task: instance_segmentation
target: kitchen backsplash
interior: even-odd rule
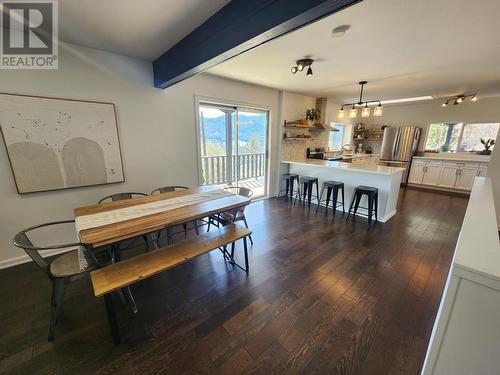
[[[286,129],[286,131],[291,133],[291,135],[301,134],[302,133],[309,134],[313,137],[311,139],[307,139],[289,140],[282,139],[281,144],[282,145],[281,152],[282,156],[282,160],[298,160],[306,158],[306,149],[309,147],[321,147],[328,148],[329,136],[330,131],[313,131],[305,130]]]

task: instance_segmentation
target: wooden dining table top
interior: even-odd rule
[[[199,203],[195,203],[153,214],[86,229],[79,231],[80,240],[83,244],[98,247],[107,245],[172,226],[185,223],[218,213],[246,206],[250,203],[250,198],[239,195],[229,195]],[[212,187],[199,187],[179,191],[163,193],[154,195],[85,206],[74,209],[75,218],[80,216],[91,215],[158,201],[187,196],[196,193],[218,190]]]

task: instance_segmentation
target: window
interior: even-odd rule
[[[329,149],[332,150],[340,150],[343,144],[344,133],[345,127],[343,124],[332,123],[331,125],[333,129],[334,128],[338,130],[339,131],[330,131],[329,140]]]
[[[496,139],[500,124],[498,123],[478,123],[474,124],[452,123],[438,123],[436,124],[431,124],[428,131],[425,149],[442,151],[461,152],[478,151],[484,149],[479,139]]]
[[[466,152],[471,151],[476,151],[483,150],[484,148],[480,141],[481,138],[486,139],[484,140],[491,139],[496,140],[498,131],[500,126],[500,123],[483,123],[479,124],[466,124],[464,128],[460,144],[459,152],[460,151]]]

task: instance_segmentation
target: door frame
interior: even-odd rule
[[[196,149],[196,154],[198,173],[197,171],[198,179],[198,186],[201,186],[202,180],[201,157],[201,143],[200,134],[201,128],[199,112],[200,103],[206,102],[211,104],[232,107],[230,106],[265,111],[267,112],[267,125],[266,134],[265,157],[265,173],[264,196],[261,198],[267,198],[269,195],[270,178],[269,174],[271,161],[269,148],[270,148],[272,109],[269,105],[250,103],[240,101],[197,95],[195,93],[194,97],[195,119],[195,133],[197,146]]]

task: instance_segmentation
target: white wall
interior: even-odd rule
[[[105,52],[72,45],[67,45],[61,52],[58,71],[0,71],[0,92],[14,93],[111,102],[115,103],[126,181],[125,183],[20,195],[16,191],[5,148],[0,146],[0,267],[23,261],[24,252],[12,246],[11,241],[14,234],[25,227],[44,222],[73,217],[72,211],[75,207],[95,203],[100,197],[122,191],[136,191],[149,192],[158,186],[173,184],[196,186],[198,182],[195,119],[195,95],[217,98],[266,107],[271,110],[271,171],[271,176],[277,174],[279,131],[278,123],[279,107],[279,91],[224,79],[210,75],[204,74],[191,78],[165,90],[154,89],[151,63]],[[270,192],[274,194],[276,180],[271,178]]]

